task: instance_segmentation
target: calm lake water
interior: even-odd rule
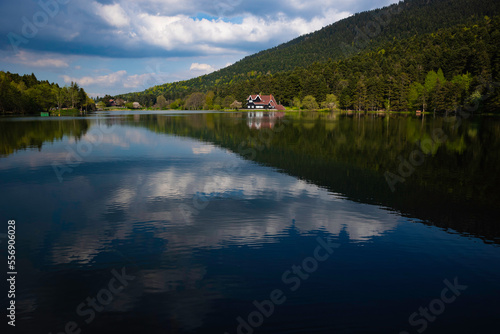
[[[16,220],[16,333],[323,333],[497,333],[500,316],[500,118],[486,117],[455,118],[369,115],[365,116],[267,113],[177,113],[113,112],[84,117],[0,118],[0,215],[3,222],[0,249],[6,274],[7,220]],[[3,305],[8,305],[6,279],[1,281]]]

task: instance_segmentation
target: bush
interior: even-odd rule
[[[307,109],[312,110],[318,109],[318,103],[317,103],[315,98],[311,95],[307,95],[303,100],[302,102],[302,106]]]

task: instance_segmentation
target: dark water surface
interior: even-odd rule
[[[176,113],[115,112],[76,118],[0,118],[0,215],[2,222],[0,253],[7,268],[7,220],[16,220],[16,333],[463,333],[497,333],[500,316],[500,118],[480,117],[465,119],[434,117],[320,115],[316,114]],[[6,278],[0,284],[3,309],[8,305]],[[8,328],[4,310],[4,328]]]

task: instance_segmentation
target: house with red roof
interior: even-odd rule
[[[250,109],[252,110],[256,109],[285,110],[285,107],[280,104],[276,103],[276,101],[273,95],[263,95],[257,94],[259,95],[250,95],[247,99],[247,104],[246,109]]]

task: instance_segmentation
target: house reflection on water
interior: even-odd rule
[[[250,129],[273,129],[277,120],[284,117],[285,113],[281,111],[268,112],[264,111],[257,111],[253,112],[247,112],[247,124]]]

